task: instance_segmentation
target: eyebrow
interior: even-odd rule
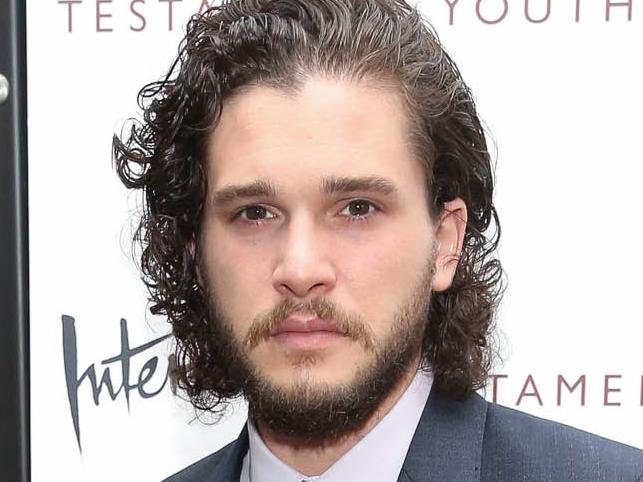
[[[320,192],[325,195],[329,196],[354,192],[370,192],[385,195],[395,194],[398,191],[393,182],[385,178],[377,176],[355,177],[339,177],[331,176],[323,179],[320,188]],[[216,205],[225,205],[240,200],[259,197],[269,198],[273,198],[277,197],[277,189],[271,182],[263,180],[257,180],[246,184],[226,186],[214,192],[212,196],[213,203]]]
[[[384,178],[376,176],[369,176],[367,177],[327,177],[322,180],[321,191],[324,194],[329,195],[349,193],[358,191],[371,192],[386,195],[394,194],[397,190],[393,182]]]
[[[276,197],[276,188],[270,182],[262,180],[258,180],[247,184],[226,186],[213,193],[212,197],[214,204],[228,204],[237,200],[258,197]]]

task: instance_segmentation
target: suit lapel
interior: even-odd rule
[[[213,475],[213,482],[239,482],[241,473],[243,459],[247,452],[249,444],[248,435],[247,424],[244,424],[243,428],[239,436],[224,455],[215,468],[215,472]]]
[[[486,417],[487,403],[483,398],[474,393],[465,401],[455,401],[441,394],[436,390],[432,390],[409,448],[398,482],[420,482],[441,481],[476,482],[480,480],[482,445]]]

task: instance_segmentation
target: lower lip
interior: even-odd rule
[[[301,350],[320,350],[326,348],[347,338],[346,336],[337,332],[329,331],[313,331],[309,332],[283,332],[270,337],[275,341],[292,349]]]

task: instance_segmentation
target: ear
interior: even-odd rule
[[[467,223],[467,211],[465,202],[461,198],[457,198],[444,204],[444,208],[435,231],[435,238],[436,248],[435,269],[432,287],[433,291],[446,291],[451,285],[461,254]]]

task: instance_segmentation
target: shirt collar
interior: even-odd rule
[[[262,482],[299,482],[303,481],[326,482],[343,482],[347,480],[368,480],[372,482],[389,482],[398,478],[411,442],[431,390],[432,380],[431,374],[419,369],[410,385],[399,400],[377,425],[323,474],[312,477],[302,475],[284,463],[271,452],[263,441],[250,417],[248,418],[249,450],[243,462],[241,481]]]

